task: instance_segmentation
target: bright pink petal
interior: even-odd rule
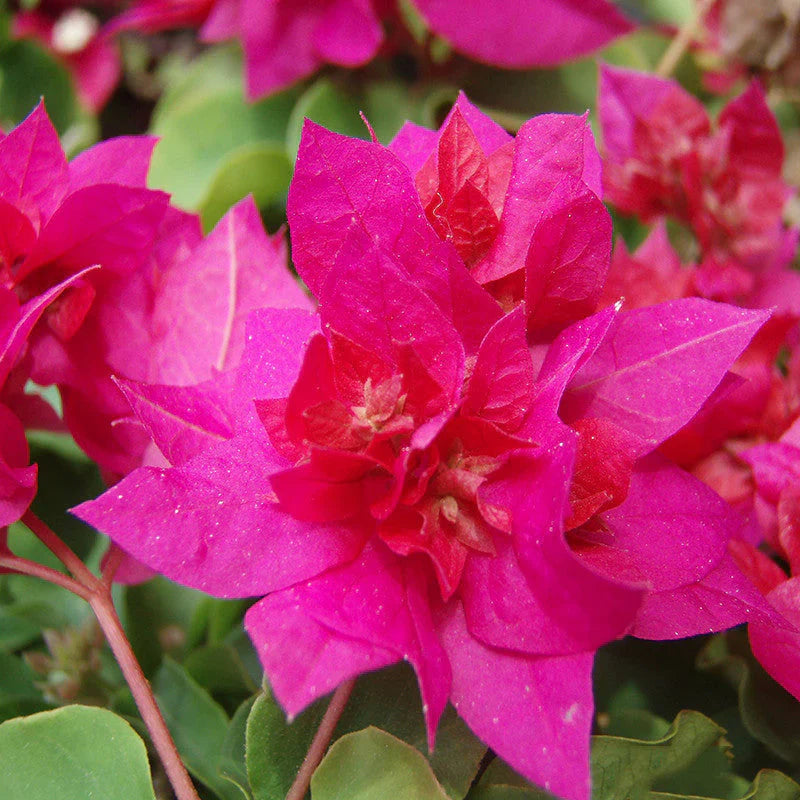
[[[320,312],[323,323],[329,323],[334,330],[392,363],[398,363],[399,344],[408,343],[407,348],[415,354],[420,364],[441,388],[446,398],[454,400],[461,389],[464,375],[464,352],[462,342],[453,326],[426,294],[380,253],[369,253],[359,261],[343,263],[335,275],[330,276],[322,293],[325,298]]]
[[[106,269],[121,274],[135,270],[148,256],[168,204],[168,195],[161,192],[110,184],[87,186],[71,194],[64,200],[43,229],[36,244],[20,272],[20,277],[27,275],[43,265],[55,262],[64,270],[79,269],[91,264],[100,264]]]
[[[29,506],[36,492],[37,466],[29,464],[28,448],[23,428],[13,413],[4,405],[0,403],[0,529],[12,524],[20,518]]]
[[[491,421],[511,433],[519,427],[528,411],[532,400],[534,377],[533,365],[525,336],[524,310],[518,309],[500,319],[488,333],[481,344],[473,370],[464,393],[462,413],[467,416],[472,416]]]
[[[359,66],[370,60],[375,54],[383,39],[383,28],[375,13],[370,0],[332,0],[322,12],[317,24],[314,36],[314,44],[319,55],[327,62],[353,67]]]
[[[608,272],[611,252],[611,218],[601,200],[586,187],[573,181],[564,181],[558,188],[567,194],[563,205],[544,216],[534,230],[525,265],[525,297],[529,315],[529,328],[539,330],[554,326],[562,326],[589,315],[595,310]]]
[[[522,775],[555,795],[572,800],[588,800],[590,787],[589,768],[589,743],[593,714],[593,703],[591,679],[593,654],[585,653],[561,657],[530,657],[488,647],[470,635],[462,610],[453,602],[441,625],[441,635],[452,669],[451,701],[460,715],[478,737]]]
[[[288,589],[267,596],[250,608],[245,618],[245,627],[255,646],[273,692],[290,719],[315,700],[334,690],[343,681],[399,661],[403,657],[395,650],[385,648],[368,641],[346,636],[318,622],[314,616],[314,602],[306,597],[302,590]]]
[[[517,270],[525,261],[536,226],[549,207],[550,197],[556,187],[567,177],[584,182],[596,195],[601,196],[600,175],[600,161],[586,117],[550,114],[537,116],[523,124],[516,136],[512,172],[501,219],[499,232],[493,248],[474,271],[475,278],[483,283],[498,279]]]
[[[83,50],[66,58],[76,81],[78,94],[82,102],[92,111],[99,112],[107,102],[120,80],[122,70],[121,59],[116,44],[96,35]]]
[[[67,189],[67,162],[56,131],[48,117],[42,101],[36,109],[21,123],[0,141],[0,197],[13,204],[21,204],[24,210],[34,212],[33,222],[38,223],[38,212],[45,220],[55,211]]]
[[[513,68],[554,65],[598,49],[612,39],[630,31],[633,26],[611,3],[604,0],[526,0],[512,4],[489,4],[474,0],[454,4],[451,0],[413,0],[434,32],[449,40],[456,49],[475,59],[492,65]]]
[[[777,504],[782,491],[792,483],[800,479],[800,448],[783,442],[777,442],[757,445],[741,453],[740,457],[751,466],[758,490],[771,504]]]
[[[55,301],[64,291],[74,284],[81,281],[83,277],[97,268],[93,266],[87,268],[72,276],[40,295],[33,298],[15,311],[15,319],[10,318],[0,320],[0,336],[0,387],[4,383],[23,348],[29,335],[38,321],[49,305]],[[5,306],[1,310],[6,311]]]
[[[472,634],[491,646],[537,654],[562,655],[590,650],[622,635],[633,620],[641,595],[640,591],[615,584],[586,569],[570,551],[564,539],[563,531],[572,467],[572,449],[567,442],[544,454],[519,451],[480,488],[481,501],[511,513],[512,522],[511,543],[499,543],[497,557],[474,555],[468,560],[461,592],[469,628]]]
[[[153,314],[154,360],[153,374],[161,384],[193,384],[209,379],[214,370],[227,370],[237,365],[245,346],[245,321],[250,311],[266,306],[285,308],[311,308],[311,302],[288,270],[285,245],[281,237],[269,238],[264,232],[261,220],[252,198],[247,197],[232,208],[193,253],[167,272],[160,285]]]
[[[298,155],[296,171],[289,194],[287,212],[292,232],[293,258],[300,274],[324,306],[327,300],[323,289],[327,275],[354,263],[368,264],[367,255],[372,253],[392,262],[427,294],[462,335],[468,352],[474,352],[488,329],[501,315],[500,309],[487,293],[473,281],[452,246],[442,241],[428,224],[410,173],[397,157],[381,145],[335,134],[306,121]]]
[[[118,379],[116,383],[130,404],[134,413],[171,465],[176,465],[184,463],[210,446],[232,438],[234,432],[221,398],[216,398],[213,393],[204,387],[178,387],[142,384]]]
[[[718,124],[720,128],[730,127],[730,133],[728,157],[733,168],[737,170],[751,170],[756,173],[769,174],[780,176],[783,168],[784,154],[783,140],[777,120],[767,104],[763,89],[757,81],[752,81],[744,92],[725,106],[719,116]]]
[[[69,163],[69,182],[70,192],[99,183],[119,184],[144,189],[153,149],[157,141],[157,137],[147,136],[123,136],[103,141],[86,150]]]
[[[604,149],[607,156],[615,162],[622,162],[636,155],[636,139],[640,126],[648,124],[648,118],[673,95],[678,98],[683,107],[679,120],[683,129],[708,133],[711,129],[707,114],[701,103],[683,90],[675,81],[658,77],[652,74],[603,65],[600,74],[598,102]],[[675,134],[684,133],[682,129],[675,129]]]
[[[627,498],[622,504],[602,514],[603,528],[609,532],[608,536],[601,534],[598,542],[578,546],[578,552],[584,562],[611,579],[640,586],[646,586],[652,591],[664,591],[699,581],[719,564],[725,554],[728,539],[737,534],[744,521],[715,493],[697,479],[658,456],[650,456],[639,463],[633,473]]]
[[[617,316],[604,341],[571,381],[564,396],[561,412],[566,422],[585,416],[606,417],[653,447],[677,431],[693,417],[767,318],[768,313],[739,309],[694,297],[621,313]]]
[[[264,443],[245,435],[208,448],[189,462],[171,469],[142,468],[130,474],[99,498],[76,507],[73,513],[107,534],[132,556],[171,579],[221,597],[241,597],[267,593],[309,578],[337,564],[351,560],[361,548],[362,533],[342,526],[310,526],[295,520],[280,510],[270,495],[269,476],[287,464]]]
[[[698,582],[671,590],[646,594],[631,633],[640,638],[658,640],[677,639],[700,634],[717,632],[747,622],[755,621],[769,625],[779,625],[783,624],[779,613],[774,610],[754,585],[743,575],[730,555],[726,554],[716,568]]]
[[[338,635],[345,641],[334,640],[333,644],[346,659],[344,666],[337,667],[334,676],[388,663],[388,652],[393,654],[392,660],[407,659],[417,671],[431,746],[433,734],[448,697],[450,686],[450,668],[429,616],[414,569],[419,564],[407,565],[380,543],[366,547],[359,558],[283,593],[296,609]],[[309,698],[303,695],[295,698],[287,694],[284,701],[289,709],[303,706]],[[289,662],[275,663],[274,672],[285,673]],[[331,639],[329,635],[317,637],[316,644],[327,646]],[[297,614],[286,622],[301,621],[300,634],[307,626]],[[282,685],[301,683],[293,679],[282,677]],[[285,640],[289,648],[296,647],[296,641],[289,637]],[[363,643],[357,647],[350,640]]]

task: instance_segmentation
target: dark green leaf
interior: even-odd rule
[[[659,779],[681,772],[691,765],[708,750],[723,745],[724,730],[702,714],[691,711],[682,711],[676,718],[665,735],[659,739],[641,740],[606,735],[593,737],[591,762],[594,800],[644,800]]]
[[[243,794],[239,788],[219,775],[219,765],[229,723],[227,715],[208,693],[193,680],[180,665],[167,657],[153,679],[153,686],[157,700],[181,756],[190,772],[224,800],[242,800]]]
[[[257,697],[253,696],[242,703],[234,714],[229,724],[223,744],[219,765],[219,772],[221,776],[228,779],[239,787],[249,800],[252,796],[246,766],[246,740],[247,722],[251,711]]]

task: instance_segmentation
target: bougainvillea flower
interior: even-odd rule
[[[375,2],[368,0],[243,0],[237,3],[230,0],[140,0],[110,24],[109,31],[133,29],[149,32],[183,26],[200,26],[200,37],[206,41],[217,41],[240,38],[245,52],[248,97],[256,98],[283,88],[314,73],[327,62],[353,68],[368,62],[376,53],[384,36]]]
[[[690,225],[700,245],[702,258],[694,286],[706,296],[717,299],[745,299],[786,270],[796,248],[797,232],[784,229],[781,212],[792,191],[782,176],[784,153],[779,127],[767,105],[761,87],[755,82],[740,96],[726,105],[713,126],[702,104],[673,81],[606,66],[601,73],[599,104],[605,151],[604,181],[610,200],[622,210],[648,221],[668,214]]]
[[[248,96],[255,98],[271,93],[309,76],[328,63],[349,67],[362,66],[374,57],[384,40],[383,20],[402,28],[404,19],[394,0],[227,0],[138,0],[109,25],[110,32],[131,29],[149,32],[184,26],[200,27],[200,37],[209,42],[239,37],[245,52]],[[608,0],[578,3],[573,0],[554,0],[510,6],[498,3],[490,7],[472,1],[466,7],[451,0],[414,0],[433,31],[446,39],[461,53],[493,65],[518,68],[556,64],[595,50],[633,26]]]
[[[670,300],[694,295],[692,282],[695,271],[694,265],[683,265],[679,256],[669,241],[664,223],[660,220],[634,254],[629,253],[624,241],[620,238],[616,243],[606,281],[599,305],[605,307],[621,302],[624,309],[639,308]]]
[[[121,72],[120,58],[116,45],[100,34],[100,20],[81,4],[59,0],[44,0],[39,2],[34,10],[17,12],[13,17],[11,31],[13,37],[19,39],[33,39],[43,46],[65,65],[73,77],[80,100],[92,111],[98,111],[103,107],[120,80]]]
[[[507,313],[470,274],[455,246],[430,223],[411,173],[399,157],[379,144],[344,137],[306,123],[288,205],[295,263],[320,303],[317,315],[298,309],[263,309],[250,314],[241,366],[197,386],[125,385],[133,409],[173,467],[143,467],[76,512],[150,567],[184,583],[224,597],[264,595],[245,619],[276,696],[292,716],[349,677],[404,659],[417,670],[430,739],[448,697],[474,731],[524,775],[563,797],[587,799],[592,655],[599,645],[633,630],[659,639],[718,629],[752,618],[772,619],[767,604],[729,560],[725,547],[741,520],[715,493],[652,451],[693,417],[767,316],[694,298],[624,313],[612,307],[591,315],[587,304],[563,305],[556,322],[533,328],[524,300]],[[505,192],[477,185],[502,207],[497,235],[505,251],[526,253],[549,209],[521,212],[525,197],[550,198],[555,187],[562,208],[571,185],[582,203],[597,197],[574,172],[596,178],[597,154],[587,145],[585,120],[549,118],[527,128],[516,148],[540,158],[515,157]],[[541,248],[563,252],[539,231]],[[561,261],[542,256],[541,272]]]
[[[42,314],[73,284],[81,280],[85,274],[95,268],[90,266],[89,270],[76,274],[60,284],[21,305],[15,293],[4,287],[0,287],[0,530],[20,518],[34,497],[36,490],[36,465],[29,465],[29,453],[23,425],[14,413],[3,401],[14,395],[5,384],[9,376],[27,347],[27,339]]]

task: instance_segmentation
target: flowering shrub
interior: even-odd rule
[[[788,97],[727,74],[733,96],[715,116],[669,74],[702,31],[707,2],[681,27],[654,73],[627,68],[648,36],[611,3],[453,4],[441,1],[282,3],[143,0],[94,6],[47,2],[2,13],[0,116],[10,119],[0,142],[0,763],[12,800],[50,798],[55,784],[72,796],[240,800],[364,798],[493,800],[550,794],[572,800],[645,795],[794,798],[798,713],[800,481],[797,230]],[[551,83],[554,72],[502,74],[498,69],[557,65],[628,33],[599,71],[599,152],[588,113],[516,113],[530,103],[519,87]],[[76,79],[80,98],[53,91],[25,116],[20,70]],[[150,127],[165,134],[109,136],[87,148],[94,131],[132,130],[164,85]],[[240,40],[250,98],[243,95],[236,48],[216,46],[195,60],[194,27],[205,41]],[[558,67],[563,87],[584,85],[591,62]],[[145,745],[120,715],[143,723],[153,750],[151,782]],[[75,19],[91,24],[78,47]],[[733,728],[734,755],[718,721]],[[452,86],[463,81],[480,106]]]

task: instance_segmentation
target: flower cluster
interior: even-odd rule
[[[385,43],[385,25],[403,37],[406,25],[397,0],[278,0],[266,3],[261,0],[179,0],[137,0],[110,24],[110,31],[135,30],[150,32],[184,26],[200,27],[200,37],[206,41],[221,41],[234,38],[241,40],[246,58],[248,95],[253,99],[276,91],[313,74],[327,63],[356,68],[370,61]],[[446,39],[460,52],[479,61],[503,67],[518,68],[555,64],[591,51],[631,29],[632,25],[608,0],[592,0],[579,10],[572,3],[559,0],[515,3],[513,7],[503,3],[488,4],[471,0],[466,5],[448,0],[415,0],[414,5],[432,31]]]
[[[125,381],[133,411],[170,466],[144,466],[75,511],[144,563],[176,580],[226,598],[263,595],[245,618],[276,697],[292,715],[348,678],[404,659],[417,671],[431,746],[439,717],[449,699],[477,735],[529,779],[566,798],[589,797],[588,748],[592,716],[591,669],[596,648],[625,634],[662,640],[719,630],[749,619],[768,626],[785,624],[738,568],[727,549],[746,521],[707,486],[657,451],[700,411],[770,314],[688,297],[623,312],[618,304],[599,310],[610,257],[610,219],[600,200],[600,163],[585,118],[553,115],[534,118],[513,138],[461,97],[438,133],[407,125],[389,147],[340,136],[306,123],[288,206],[294,263],[319,303],[318,310],[263,308],[250,315],[240,365],[190,387]]]

